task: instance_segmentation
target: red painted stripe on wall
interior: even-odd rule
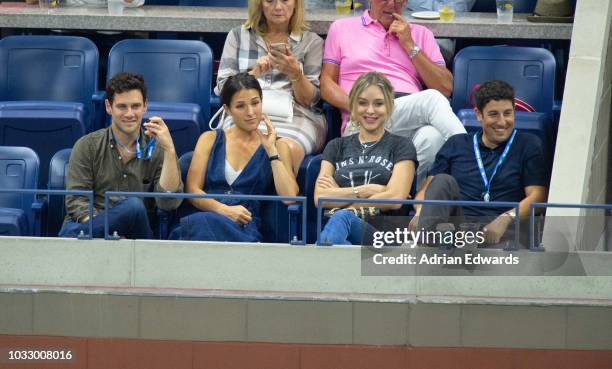
[[[61,362],[8,362],[5,357],[0,358],[0,369],[45,369],[50,368],[75,369],[260,369],[461,369],[612,369],[612,350],[591,350],[472,348],[433,348],[398,346],[328,345],[234,342],[204,342],[122,339],[107,339],[37,336],[20,336],[0,335],[0,348],[4,354],[7,348],[38,350],[73,350],[74,360]]]

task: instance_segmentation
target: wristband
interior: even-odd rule
[[[357,197],[355,198],[359,198],[359,192],[357,188],[353,187],[352,188],[353,194]]]
[[[279,160],[280,162],[280,158],[278,154],[276,155],[274,155],[269,157],[269,161],[271,162],[275,160]]]

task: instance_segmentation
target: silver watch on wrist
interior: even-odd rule
[[[410,59],[414,59],[421,51],[421,48],[419,46],[415,45],[414,45],[412,49],[410,51],[409,55]]]
[[[505,214],[509,216],[512,220],[515,220],[516,216],[516,209],[512,209],[512,210],[507,211]]]

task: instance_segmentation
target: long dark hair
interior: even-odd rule
[[[220,96],[221,98],[221,103],[229,107],[232,99],[235,94],[240,91],[246,89],[255,89],[258,93],[261,99],[262,97],[262,90],[260,85],[256,78],[249,74],[245,72],[239,73],[233,76],[229,77],[223,86]]]

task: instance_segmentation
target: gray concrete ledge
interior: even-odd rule
[[[125,9],[124,14],[120,16],[110,16],[105,8],[65,8],[45,10],[34,7],[18,8],[0,7],[0,28],[28,28],[84,30],[144,31],[193,32],[227,32],[232,28],[242,24],[248,15],[245,8],[176,7],[166,6],[145,6],[141,8]],[[410,22],[427,26],[437,37],[534,39],[547,40],[559,39],[570,40],[572,31],[572,24],[532,23],[526,20],[527,14],[515,14],[513,24],[497,24],[495,13],[458,13],[454,22],[448,23],[418,20],[407,16]],[[330,24],[339,17],[334,10],[309,10],[306,17],[311,26],[311,30],[319,34],[326,34]]]
[[[606,276],[569,277],[565,276],[403,276],[399,275],[379,276],[363,276],[361,266],[361,251],[359,247],[323,247],[264,244],[222,244],[202,242],[160,241],[118,241],[0,237],[0,287],[6,291],[16,289],[37,291],[49,289],[85,293],[96,293],[100,288],[103,293],[137,295],[215,297],[229,298],[272,299],[337,301],[419,302],[434,303],[599,306],[609,306],[612,299],[612,277]],[[612,270],[612,253],[600,252],[579,253],[586,270]],[[543,254],[523,251],[519,255],[536,260]]]

